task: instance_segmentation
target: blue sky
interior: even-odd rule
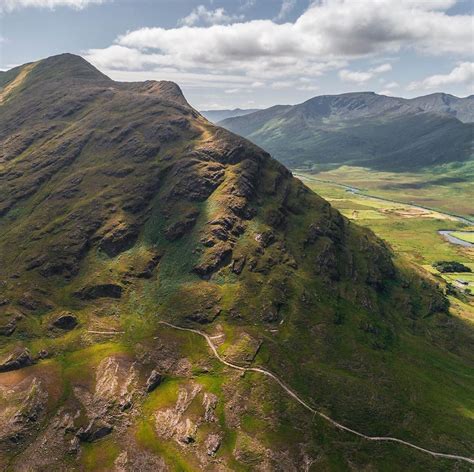
[[[0,68],[4,70],[20,64],[63,52],[78,53],[116,80],[173,80],[180,84],[189,101],[198,109],[241,107],[246,108],[265,107],[278,103],[298,103],[316,95],[368,90],[383,94],[410,97],[441,91],[463,96],[474,93],[474,63],[473,0],[137,0],[0,0]]]

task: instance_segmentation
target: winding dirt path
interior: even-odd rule
[[[432,451],[403,440],[397,438],[381,436],[369,436],[345,426],[339,423],[325,414],[313,408],[309,405],[295,392],[289,387],[273,373],[265,369],[257,367],[245,367],[234,364],[225,360],[218,352],[210,336],[200,330],[189,328],[181,327],[161,320],[159,323],[177,330],[191,332],[199,335],[205,339],[215,357],[223,364],[233,369],[245,372],[257,372],[269,377],[273,380],[289,395],[305,408],[309,411],[321,417],[339,429],[350,433],[367,440],[378,442],[387,442],[398,443],[425,453],[437,458],[443,458],[463,461],[474,465],[474,458],[471,458],[453,454],[449,454]]]

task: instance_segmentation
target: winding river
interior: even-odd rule
[[[452,235],[454,231],[448,230],[439,230],[438,233],[443,236],[446,240],[453,244],[459,245],[465,247],[474,247],[474,244],[464,240],[458,238]],[[470,234],[474,234],[474,231],[466,231],[462,233]],[[459,233],[461,231],[455,231]]]

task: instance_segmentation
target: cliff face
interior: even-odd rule
[[[301,470],[319,462],[323,469],[333,469],[332,460],[372,467],[391,456],[399,464],[408,464],[414,455],[420,464],[431,464],[431,459],[389,449],[375,458],[367,456],[359,441],[336,447],[340,433],[325,424],[315,424],[277,386],[253,373],[244,377],[213,360],[202,341],[159,324],[160,319],[212,333],[222,355],[240,365],[266,365],[300,393],[333,414],[369,432],[407,432],[435,446],[453,424],[433,424],[437,436],[421,432],[422,415],[407,419],[397,417],[415,390],[421,393],[409,408],[416,411],[430,397],[432,384],[419,383],[418,375],[430,367],[424,364],[403,373],[415,354],[407,346],[435,352],[434,357],[454,356],[461,369],[466,361],[461,342],[462,331],[450,324],[445,300],[432,283],[395,264],[389,249],[371,233],[353,225],[258,147],[224,129],[213,126],[188,105],[177,85],[167,82],[115,83],[77,56],[61,55],[14,70],[3,88],[0,109],[0,349],[0,463],[13,469],[61,470]],[[464,447],[458,439],[463,421],[453,417],[454,426],[448,444],[460,452]]]

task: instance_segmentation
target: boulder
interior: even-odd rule
[[[78,325],[78,321],[76,317],[72,313],[68,312],[63,312],[53,320],[51,324],[51,328],[55,328],[67,331],[74,329]]]
[[[86,429],[81,428],[76,435],[80,441],[85,442],[93,442],[98,440],[106,436],[112,432],[113,426],[106,422],[100,419],[97,419],[90,422]]]
[[[108,283],[110,284],[102,284],[92,285],[86,286],[74,293],[74,296],[82,300],[91,300],[99,298],[121,298],[123,289],[120,285],[114,284]]]
[[[207,454],[210,456],[214,456],[218,450],[220,446],[221,442],[221,437],[217,434],[211,433],[207,438],[205,443]]]
[[[4,372],[16,370],[29,366],[33,364],[33,360],[31,356],[30,351],[26,348],[22,349],[18,349],[0,361],[0,372]]]
[[[153,370],[147,380],[146,385],[146,391],[149,393],[156,389],[162,382],[163,381],[163,377],[160,373],[155,370]]]
[[[16,329],[16,319],[12,319],[7,323],[3,325],[0,325],[0,335],[3,336],[11,336]]]

